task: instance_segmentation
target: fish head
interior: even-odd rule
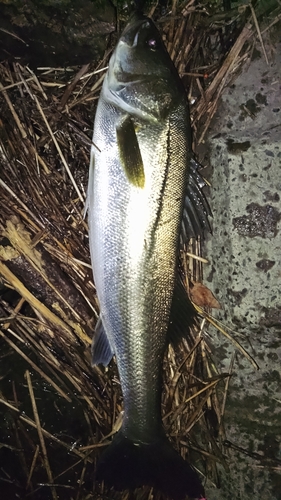
[[[160,34],[152,20],[145,16],[135,13],[125,28],[113,53],[109,63],[109,68],[105,79],[103,91],[105,99],[129,114],[148,121],[156,121],[167,118],[172,109],[176,108],[185,95],[184,89],[175,67],[167,51]]]

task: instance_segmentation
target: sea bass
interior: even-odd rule
[[[95,118],[88,191],[89,229],[90,247],[94,278],[100,307],[100,314],[92,344],[93,364],[108,364],[114,354],[117,362],[124,401],[124,416],[121,429],[101,457],[97,471],[97,478],[118,489],[133,488],[144,485],[151,485],[176,500],[189,496],[203,499],[204,491],[196,472],[173,448],[164,433],[161,416],[162,364],[167,344],[193,324],[195,312],[177,276],[177,266],[181,239],[199,232],[207,225],[208,208],[200,192],[200,185],[191,155],[191,136],[188,104],[184,87],[153,22],[143,15],[135,14],[124,30],[111,58],[100,96]],[[183,302],[186,311],[181,328],[173,318],[173,310],[177,311]]]

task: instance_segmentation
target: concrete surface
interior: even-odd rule
[[[236,358],[225,415],[227,439],[243,450],[229,449],[228,463],[231,471],[221,470],[222,489],[207,488],[208,500],[281,500],[281,295],[280,291],[281,269],[281,219],[281,43],[278,43],[268,66],[262,56],[254,60],[225,93],[209,135],[210,161],[213,171],[211,179],[211,205],[213,213],[213,236],[207,240],[205,253],[210,261],[210,265],[205,267],[205,282],[212,290],[223,307],[215,316],[240,333],[233,336],[253,355],[260,368],[258,372],[239,352]],[[223,371],[228,370],[232,353],[234,349],[230,342],[220,334],[210,328],[213,353]]]

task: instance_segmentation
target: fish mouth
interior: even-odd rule
[[[158,73],[157,69],[158,63],[157,56],[152,56],[154,51],[153,44],[160,45],[160,40],[153,22],[147,17],[138,13],[134,13],[124,30],[109,63],[109,79],[113,86],[119,88],[128,84],[132,85],[154,81]]]
[[[155,80],[155,77],[152,75],[147,75],[143,74],[141,75],[137,75],[123,71],[121,67],[122,80],[120,77],[119,72],[115,77],[118,82],[118,87],[117,85],[113,92],[119,91],[128,87],[131,85],[134,85],[142,83],[146,83],[146,82]]]
[[[112,67],[111,80],[115,83],[114,88],[114,92],[118,87],[118,91],[128,86],[150,81],[151,80],[155,79],[155,76],[149,72],[136,73],[134,68],[131,72],[127,69],[131,67],[130,57],[127,51],[133,48],[135,41],[132,45],[128,45],[127,41],[123,40],[119,42],[119,49],[112,57],[110,65]],[[136,38],[140,32],[137,31]],[[124,48],[124,53],[122,54],[123,50]]]
[[[143,15],[138,13],[134,13],[131,18],[121,36],[120,41],[124,42],[127,45],[131,47],[135,47],[137,45],[138,39],[139,33],[140,35],[141,28],[147,28],[150,26],[150,22],[148,18],[147,17]]]

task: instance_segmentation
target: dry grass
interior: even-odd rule
[[[1,444],[2,462],[0,474],[1,489],[20,494],[20,498],[71,498],[78,500],[89,498],[132,499],[129,493],[107,493],[98,485],[93,486],[93,472],[96,458],[120,423],[122,400],[116,367],[113,362],[108,369],[91,368],[89,347],[98,313],[98,306],[91,272],[86,221],[83,217],[94,111],[108,59],[108,52],[99,64],[67,68],[41,68],[34,72],[18,63],[4,62],[0,64],[0,154],[1,160],[0,183],[0,280],[1,372],[2,390],[0,400],[3,419]],[[227,467],[223,421],[226,394],[234,360],[230,360],[229,374],[219,374],[213,363],[205,332],[209,319],[201,309],[201,323],[189,339],[183,341],[176,352],[170,347],[164,365],[163,417],[166,430],[176,447],[200,469],[204,483],[206,475],[211,483],[217,484],[217,462]],[[211,13],[191,0],[182,12],[174,10],[175,17],[162,23],[169,50],[187,86],[191,105],[195,149],[204,139],[224,88],[231,83],[251,54],[256,36],[252,11],[233,14],[228,18]],[[191,241],[184,263],[186,281],[202,281],[204,261],[201,257],[201,241]],[[143,487],[133,498],[163,498]],[[12,473],[15,462],[21,471],[14,477]]]

